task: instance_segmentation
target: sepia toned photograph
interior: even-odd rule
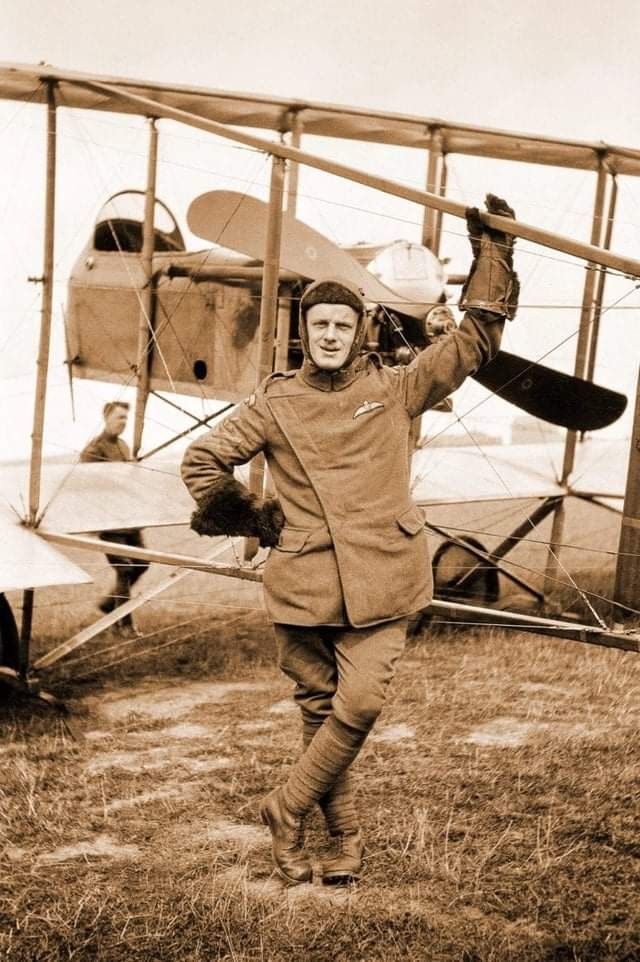
[[[410,0],[239,3],[6,0],[0,44],[0,402],[0,961],[8,962],[634,962],[640,960],[640,127],[637,114],[639,7],[634,2]]]

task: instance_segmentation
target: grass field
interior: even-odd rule
[[[50,675],[50,688],[69,700],[69,718],[15,699],[0,706],[0,958],[13,962],[63,960],[299,962],[636,962],[640,957],[640,730],[640,661],[637,655],[491,629],[425,629],[411,640],[383,714],[357,763],[359,805],[367,841],[366,874],[358,887],[334,889],[315,882],[287,890],[272,872],[268,835],[257,815],[259,798],[283,777],[299,751],[298,718],[290,700],[290,685],[274,665],[274,642],[253,585],[231,594],[199,574],[176,597],[139,620],[146,637],[124,650],[112,636],[90,645],[91,660],[58,666]],[[72,619],[89,620],[97,588],[91,586],[45,595],[36,618],[36,647],[47,648],[72,627]],[[308,821],[309,847],[317,859],[326,844],[319,815]]]

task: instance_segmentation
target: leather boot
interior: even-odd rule
[[[280,788],[276,788],[263,799],[260,808],[261,819],[270,829],[272,836],[272,854],[276,869],[282,878],[290,884],[299,884],[312,881],[312,865],[304,853],[301,838],[302,827],[300,818],[289,811],[285,806]]]
[[[347,884],[358,881],[362,874],[362,863],[364,851],[364,842],[360,828],[353,831],[332,836],[335,841],[335,852],[331,857],[323,860],[322,865],[322,871],[323,883],[331,885]]]
[[[355,784],[349,768],[342,773],[331,789],[320,801],[320,806],[323,812],[330,837],[335,841],[334,854],[329,858],[323,860],[322,867],[324,884],[347,884],[358,880],[362,870],[363,842],[355,800]]]

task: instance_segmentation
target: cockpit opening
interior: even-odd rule
[[[112,196],[101,209],[96,220],[94,235],[94,248],[98,251],[110,252],[141,253],[143,245],[143,233],[145,198],[144,191],[122,191]],[[175,219],[167,207],[160,201],[156,199],[154,213],[154,252],[185,251],[185,246],[183,238]]]

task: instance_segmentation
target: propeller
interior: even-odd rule
[[[504,351],[499,351],[495,358],[471,376],[486,388],[531,415],[571,430],[582,432],[596,430],[613,423],[624,411],[627,401],[625,395]],[[280,258],[283,267],[309,279],[332,276],[347,278],[362,290],[365,300],[379,304],[395,314],[423,322],[425,314],[425,305],[397,293],[370,272],[347,250],[340,248],[314,229],[285,213],[283,217]],[[268,208],[266,203],[248,195],[230,191],[211,191],[194,198],[187,212],[187,221],[191,231],[206,240],[233,249],[260,261],[264,255]],[[442,291],[443,285],[439,292],[434,289],[434,304]]]

